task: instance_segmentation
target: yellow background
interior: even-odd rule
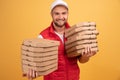
[[[120,29],[120,0],[64,0],[69,4],[70,10],[69,17],[69,21],[70,25],[74,25],[75,23],[87,21],[95,21],[97,24],[97,30],[101,33],[98,37],[99,46],[99,50],[98,54],[91,58],[91,59],[88,63],[84,64],[78,64],[81,68],[81,80],[120,80]],[[53,0],[0,0],[0,80],[27,80],[27,78],[23,78],[22,76],[21,65],[21,55],[20,50],[21,44],[24,39],[29,38],[37,37],[40,31],[41,31],[49,25],[51,21],[50,10],[49,8],[52,1],[55,1]],[[38,78],[34,80],[42,80],[42,76]]]

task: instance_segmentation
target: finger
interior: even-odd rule
[[[89,43],[88,49],[89,47],[89,52],[91,52],[91,45]]]
[[[87,55],[91,54],[90,53],[90,47],[88,45],[87,50],[86,56]]]
[[[33,70],[31,69],[29,69],[29,73],[28,80],[33,80],[32,76],[33,72]]]
[[[89,48],[87,47],[89,46],[85,47],[85,54],[83,54],[87,57],[89,53]]]
[[[92,52],[92,48],[90,44],[89,46],[89,52],[91,53]]]
[[[36,71],[35,70],[33,76],[35,79],[36,75]]]
[[[32,79],[35,78],[35,72],[32,68],[31,70],[31,74],[32,72],[31,77]]]
[[[87,52],[87,47],[85,47],[85,55]]]
[[[96,52],[95,51],[91,51],[90,57],[96,54]]]
[[[82,55],[86,54],[85,53],[85,49],[82,50]]]
[[[91,54],[91,45],[89,45],[88,48],[88,54]]]
[[[92,53],[91,46],[89,46],[89,53],[91,54]]]
[[[27,75],[28,80],[30,77],[30,70],[28,70]]]
[[[35,78],[36,76],[35,75],[35,71],[33,69],[33,72],[32,77]]]
[[[32,69],[28,69],[30,70],[30,77],[32,77]]]
[[[30,69],[30,78],[29,76],[30,80],[32,80],[33,76],[33,71],[34,70]]]
[[[89,45],[87,48],[87,53],[88,55],[90,51],[89,50]]]
[[[36,78],[37,77],[39,76],[37,70],[35,74],[36,74]]]

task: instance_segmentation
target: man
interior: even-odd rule
[[[40,33],[39,38],[42,38],[47,39],[60,41],[60,44],[58,52],[58,69],[55,71],[45,76],[44,75],[44,80],[79,80],[79,72],[80,74],[79,68],[77,62],[78,59],[80,61],[78,62],[84,63],[88,61],[90,57],[94,55],[95,53],[91,51],[91,48],[89,46],[86,48],[85,49],[80,57],[72,58],[68,58],[66,55],[65,51],[64,44],[66,40],[65,36],[64,38],[64,33],[65,29],[69,28],[70,27],[67,21],[68,19],[69,10],[68,7],[67,3],[62,0],[55,0],[51,6],[51,15],[53,20],[50,26],[44,30]],[[31,70],[30,71],[27,75],[29,79],[34,78],[38,75],[37,74],[35,71]]]

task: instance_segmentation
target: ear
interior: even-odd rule
[[[51,10],[50,14],[52,18],[53,16],[53,12]]]
[[[52,15],[52,10],[50,13],[51,17]]]
[[[52,10],[50,13],[51,17],[52,15]]]

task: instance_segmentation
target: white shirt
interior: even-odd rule
[[[55,34],[57,34],[64,44],[64,38],[63,34],[60,34],[55,31]],[[41,35],[39,35],[38,38],[43,38],[43,36]]]

